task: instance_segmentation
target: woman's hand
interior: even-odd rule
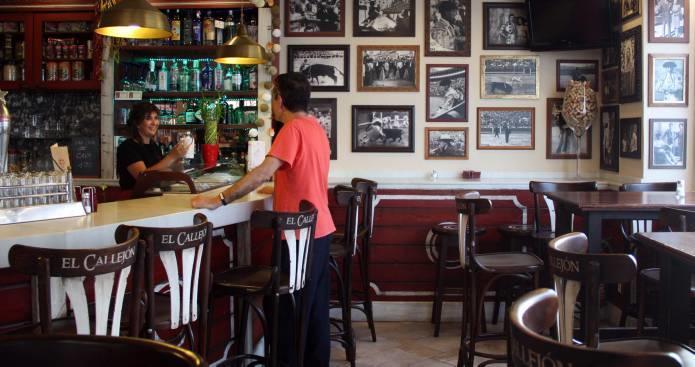
[[[180,139],[176,145],[171,151],[169,154],[170,155],[177,160],[182,158],[185,156],[188,149],[192,143],[190,140],[186,139]]]
[[[209,196],[211,195],[199,195],[191,198],[191,206],[194,208],[200,208],[209,209],[213,210],[221,206],[221,201],[217,195]]]

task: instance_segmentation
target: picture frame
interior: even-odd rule
[[[352,152],[376,152],[409,153],[414,152],[414,105],[352,105]]]
[[[330,157],[331,160],[337,160],[337,98],[311,98],[308,107],[307,112],[318,119],[319,123],[326,133],[328,139],[331,152]]]
[[[582,80],[582,78],[589,81],[591,88],[597,91],[599,90],[599,73],[598,60],[556,60],[556,91],[560,92],[564,92],[570,80]]]
[[[469,131],[468,127],[458,128],[425,127],[425,160],[468,160],[468,141]]]
[[[602,106],[600,110],[600,160],[600,169],[608,171],[619,172],[620,134],[619,128],[620,114],[620,107],[616,105],[614,106]]]
[[[619,103],[619,90],[620,86],[619,77],[619,72],[617,68],[612,69],[603,70],[601,74],[601,100],[603,104],[615,104]]]
[[[688,86],[689,54],[648,54],[648,106],[653,107],[688,107]]]
[[[649,163],[648,165],[650,169],[686,169],[687,147],[687,119],[649,119]]]
[[[471,0],[462,0],[458,2],[458,6],[450,6],[454,3],[448,0],[425,0],[425,56],[448,56],[471,57]]]
[[[353,37],[415,37],[415,27],[416,11],[415,0],[394,0],[388,8],[382,9],[381,2],[377,2],[368,0],[353,0]]]
[[[483,2],[483,50],[519,50],[528,49],[529,36],[528,9],[524,3]]]
[[[284,0],[285,26],[284,37],[345,37],[345,0],[333,0],[331,4],[326,5],[319,2],[315,3],[307,0]]]
[[[400,46],[386,45],[357,45],[357,90],[367,92],[371,91],[378,92],[419,92],[419,45],[404,45]]]
[[[622,118],[620,121],[620,157],[625,158],[641,159],[642,143],[642,118]]]
[[[641,34],[641,25],[621,33],[620,52],[620,103],[640,102],[642,99],[642,60]]]
[[[350,92],[350,67],[349,63],[350,55],[350,45],[287,45],[287,70],[299,72],[303,73],[308,79],[312,87],[312,91],[319,91]]]
[[[576,159],[576,137],[565,121],[561,113],[562,110],[563,98],[547,98],[546,105],[546,159]],[[581,148],[580,159],[591,159],[592,155],[592,128],[589,128],[580,140]]]
[[[648,39],[650,43],[689,43],[689,0],[674,0],[666,6],[660,5],[658,0],[648,0],[648,24],[649,28],[648,35]]]
[[[621,0],[621,21],[624,23],[629,21],[640,16],[641,14],[641,0]]]
[[[468,122],[469,96],[468,86],[470,77],[468,64],[427,64],[426,69],[427,76],[426,83],[426,121],[431,122]]]
[[[481,56],[480,77],[481,99],[536,99],[540,98],[540,79],[537,70],[540,60],[539,56],[488,56]]]
[[[529,107],[477,107],[477,150],[535,150],[535,108]]]
[[[620,51],[618,45],[615,45],[610,47],[602,48],[602,60],[601,64],[603,69],[607,69],[615,67],[619,65],[620,57]]]

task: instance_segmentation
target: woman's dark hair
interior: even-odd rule
[[[160,116],[160,111],[154,104],[147,102],[141,102],[132,106],[131,110],[128,117],[127,124],[129,127],[130,133],[132,138],[138,141],[142,140],[138,131],[138,126],[153,112]]]
[[[291,72],[279,75],[275,78],[275,86],[279,94],[282,98],[284,107],[292,112],[307,111],[310,98],[311,87],[309,82],[304,74],[296,72]]]

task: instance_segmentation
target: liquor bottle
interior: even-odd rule
[[[193,36],[193,44],[196,45],[202,45],[203,43],[202,30],[202,24],[201,13],[199,9],[197,12],[196,10],[195,16],[192,22]]]
[[[197,92],[201,91],[201,71],[199,67],[199,60],[193,60],[193,67],[191,71],[191,90],[195,92]]]
[[[218,45],[222,45],[224,42],[224,22],[223,17],[219,16],[214,19],[215,37],[215,44]]]
[[[249,86],[250,83],[249,78],[249,71],[250,67],[241,67],[241,81],[240,90],[247,91],[250,89]]]
[[[235,65],[232,72],[232,90],[235,91],[240,91],[241,89],[242,81],[242,77],[239,65]]]
[[[228,67],[225,75],[223,83],[223,87],[224,91],[232,91],[233,89],[232,69],[232,67]]]
[[[177,61],[174,61],[171,66],[169,73],[169,84],[168,89],[172,91],[177,91],[178,89],[179,73],[179,68],[176,62]]]
[[[212,89],[212,70],[210,67],[210,61],[206,62],[205,61],[205,65],[202,69],[201,74],[201,86],[202,90],[207,91],[213,90]]]
[[[236,34],[236,25],[234,21],[233,12],[232,10],[229,10],[228,16],[226,17],[224,25],[224,30],[223,34],[224,38],[224,43],[225,43],[232,39]]]
[[[187,65],[187,60],[182,60],[183,65],[179,73],[178,90],[182,92],[189,92],[190,90],[190,86],[191,78],[190,71]]]
[[[196,123],[195,112],[196,110],[195,101],[191,101],[190,103],[189,101],[185,114],[185,123],[187,124],[191,124]]]
[[[251,18],[246,28],[247,30],[248,36],[253,40],[257,42],[258,36],[258,29],[257,22],[255,17],[251,17]]]
[[[193,22],[190,11],[187,11],[184,16],[183,23],[183,29],[182,36],[183,40],[182,45],[191,45],[193,42],[193,26],[192,22]]]
[[[215,34],[214,21],[212,17],[212,11],[208,10],[205,17],[203,21],[203,45],[215,45]]]
[[[169,72],[166,65],[166,61],[164,61],[163,60],[161,69],[159,70],[158,77],[158,90],[163,91],[168,91],[169,76]]]
[[[224,73],[222,67],[221,63],[217,63],[213,73],[213,82],[214,90],[217,91],[221,91],[223,88]]]
[[[249,90],[256,90],[257,88],[257,67],[255,66],[250,66],[249,75]]]
[[[149,71],[146,77],[145,82],[145,87],[146,91],[150,92],[154,92],[157,91],[158,79],[158,77],[155,71],[155,61],[150,59],[149,64]]]
[[[181,22],[179,13],[179,9],[176,9],[176,11],[171,22],[171,29],[172,33],[171,42],[172,45],[179,45],[181,42]]]

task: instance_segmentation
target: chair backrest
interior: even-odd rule
[[[467,269],[475,260],[476,246],[477,242],[476,227],[476,215],[486,213],[491,210],[492,204],[490,200],[481,198],[477,192],[469,192],[462,196],[456,198],[456,205],[458,213],[459,250],[460,256],[460,261],[462,268]]]
[[[171,171],[145,171],[139,175],[132,190],[131,199],[146,197],[151,195],[146,194],[147,190],[158,185],[163,181],[182,182],[187,184],[191,193],[196,194],[197,190],[191,177],[183,172]]]
[[[637,264],[635,259],[632,255],[623,253],[609,254],[588,254],[588,239],[584,233],[575,232],[560,236],[550,241],[548,251],[548,258],[549,270],[553,277],[556,291],[560,299],[560,311],[558,315],[558,334],[560,342],[571,345],[573,341],[573,334],[574,308],[580,288],[584,289],[585,295],[582,311],[585,315],[585,333],[583,342],[590,347],[598,347],[598,323],[600,318],[599,289],[601,284],[620,284],[630,282],[637,273]]]
[[[570,191],[574,192],[593,191],[597,191],[598,189],[596,181],[578,182],[551,182],[531,181],[529,184],[529,188],[533,195],[534,205],[534,226],[537,233],[543,230],[540,220],[541,216],[540,212],[541,204],[540,200],[543,199],[549,211],[550,225],[550,231],[554,232],[556,220],[554,202],[545,195],[546,193],[557,192],[565,192]]]
[[[677,182],[656,182],[652,183],[627,183],[620,186],[618,191],[625,192],[676,192],[677,188]],[[653,220],[628,220],[626,221],[621,221],[621,233],[624,239],[629,242],[630,235],[639,232],[651,232],[653,227]]]
[[[668,231],[677,232],[695,232],[695,211],[672,208],[662,208],[660,212],[660,221],[665,226]]]
[[[359,228],[359,216],[360,208],[363,202],[361,193],[352,187],[344,185],[339,185],[334,188],[334,196],[339,206],[346,208],[345,215],[345,223],[343,244],[346,246],[346,253],[351,256],[355,255],[357,247],[357,240]]]
[[[172,345],[145,339],[124,337],[69,335],[22,335],[18,336],[0,336],[0,353],[3,357],[3,365],[10,366],[43,366],[62,367],[85,366],[114,367],[206,367],[207,363],[199,356],[189,351]]]
[[[375,212],[375,208],[377,203],[377,191],[378,183],[371,180],[360,178],[353,178],[351,181],[351,186],[364,195],[364,205],[362,229],[366,231],[368,238],[372,238],[373,233]]]
[[[63,291],[72,308],[77,334],[86,334],[107,335],[110,326],[110,335],[116,336],[120,335],[120,325],[124,296],[131,273],[135,274],[132,281],[134,294],[140,294],[143,274],[144,245],[138,241],[139,233],[137,229],[126,231],[116,232],[116,245],[98,249],[54,249],[15,245],[9,250],[9,262],[12,269],[26,275],[37,277],[38,309],[41,333],[52,333],[51,278],[59,280],[62,289],[52,289],[61,293],[55,295],[64,300]],[[90,294],[94,294],[94,327],[90,325],[88,298]],[[133,305],[129,311],[131,320],[137,321],[139,316],[137,306]],[[132,337],[137,335],[138,329],[137,325],[131,325],[129,333]]]
[[[197,320],[199,311],[205,312],[207,307],[210,279],[210,270],[211,242],[213,226],[204,215],[199,213],[193,217],[193,226],[164,228],[148,227],[133,227],[139,230],[141,239],[145,241],[147,247],[145,284],[148,297],[146,320],[146,327],[149,333],[153,331],[155,310],[157,306],[155,300],[156,286],[154,282],[155,264],[157,257],[161,262],[167,277],[169,299],[170,303],[170,329],[175,329],[182,325],[186,325]],[[130,227],[123,226],[122,231]],[[208,318],[203,317],[201,323]]]
[[[273,275],[271,285],[273,292],[277,293],[280,286],[279,274],[282,263],[282,241],[284,236],[287,245],[289,264],[289,293],[293,293],[302,289],[310,279],[311,258],[317,217],[317,209],[309,202],[302,199],[298,212],[254,211],[251,217],[251,228],[264,228],[273,230],[273,253],[272,257]]]
[[[637,350],[633,353],[621,353],[604,351],[559,343],[541,334],[546,331],[554,324],[559,306],[558,296],[552,290],[540,288],[528,293],[516,300],[510,310],[510,335],[508,349],[509,366],[520,367],[536,366],[575,367],[647,367],[651,366],[670,367],[681,367],[678,356],[667,353],[641,353]]]

